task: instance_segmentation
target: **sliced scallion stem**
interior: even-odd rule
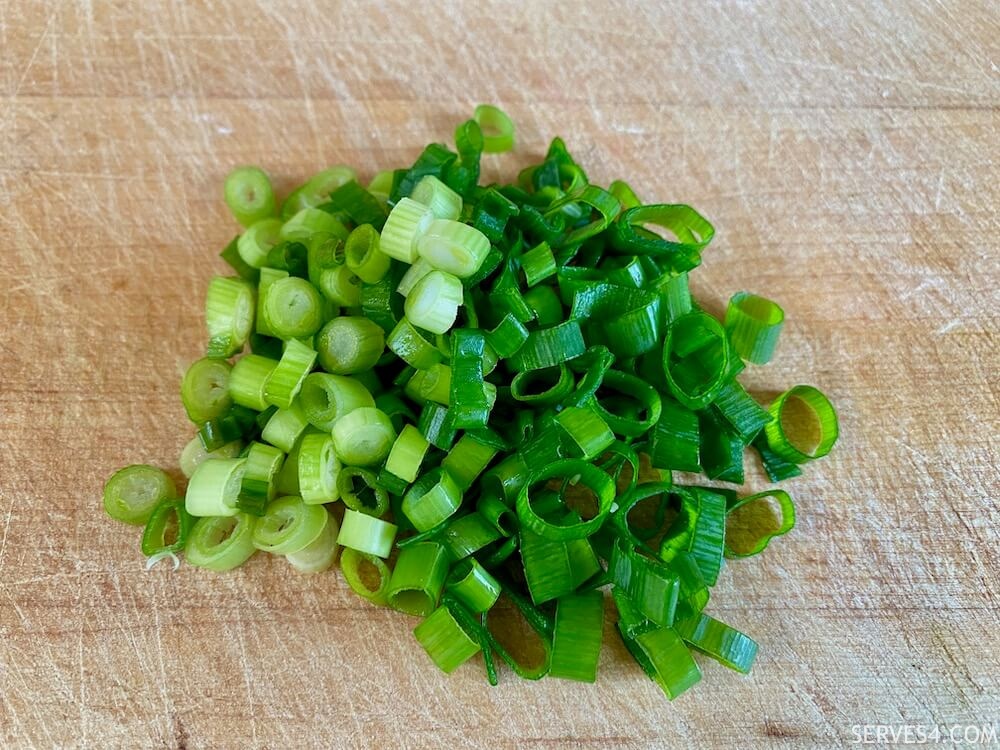
[[[193,565],[220,572],[233,569],[243,564],[257,551],[253,543],[253,534],[257,518],[243,513],[231,516],[199,518],[195,523],[191,531],[185,550],[185,559]]]
[[[349,548],[384,559],[389,556],[397,531],[397,526],[362,512],[346,509],[338,538],[338,543],[345,548]]]
[[[237,502],[245,469],[246,459],[214,459],[208,460],[199,465],[191,477],[186,491],[185,504],[187,512],[196,517],[223,516],[233,516],[238,513]]]
[[[133,525],[142,525],[147,523],[155,508],[163,501],[174,497],[176,492],[173,480],[163,470],[147,465],[139,464],[125,467],[115,472],[105,484],[103,502],[105,510],[112,518]]]
[[[224,186],[224,195],[226,203],[239,223],[247,228],[260,220],[275,215],[277,210],[275,196],[270,180],[265,172],[258,167],[246,166],[235,169],[227,175]]]
[[[396,436],[391,421],[387,415],[373,407],[360,407],[337,419],[333,426],[332,435],[337,455],[344,464],[352,466],[369,466],[381,463],[388,455]]]

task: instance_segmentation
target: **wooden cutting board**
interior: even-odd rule
[[[0,2],[0,743],[4,747],[744,747],[838,747],[877,737],[877,726],[995,726],[1000,719],[997,497],[1000,148],[1000,23],[989,2],[557,3],[432,3],[44,2]],[[203,348],[201,301],[209,275],[225,269],[215,255],[236,230],[221,199],[221,179],[236,163],[261,163],[284,190],[330,163],[351,163],[363,174],[410,162],[429,140],[444,140],[480,100],[502,104],[518,122],[518,150],[485,160],[484,179],[510,178],[560,133],[597,183],[625,177],[647,201],[690,202],[714,222],[718,234],[692,284],[708,310],[721,311],[731,292],[746,288],[779,300],[789,317],[775,364],[748,373],[750,389],[763,396],[800,382],[819,385],[839,408],[843,433],[834,453],[788,485],[799,508],[799,526],[760,557],[727,566],[708,611],[760,641],[760,659],[745,679],[705,660],[702,685],[670,704],[627,656],[609,620],[598,684],[522,683],[504,671],[499,688],[487,687],[477,661],[446,678],[435,670],[411,638],[412,618],[363,605],[336,573],[303,578],[263,554],[234,574],[143,569],[137,530],[107,521],[99,506],[102,481],[120,464],[146,462],[172,467],[190,433],[177,394],[180,375]]]

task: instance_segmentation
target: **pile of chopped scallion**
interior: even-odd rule
[[[712,225],[687,204],[643,204],[624,181],[595,186],[557,137],[541,163],[523,170],[513,184],[479,186],[480,155],[512,148],[514,125],[500,109],[483,105],[455,131],[456,150],[431,143],[410,167],[378,173],[365,188],[350,167],[335,166],[312,177],[279,204],[267,175],[255,166],[236,169],[225,180],[225,200],[244,230],[221,254],[236,273],[211,279],[206,296],[207,352],[188,369],[181,386],[182,403],[198,431],[179,458],[189,486],[180,494],[165,472],[143,464],[115,472],[104,489],[104,506],[111,517],[145,527],[141,547],[150,564],[166,556],[216,571],[235,569],[260,550],[283,556],[300,573],[327,571],[338,559],[347,585],[368,601],[421,618],[413,634],[435,664],[448,673],[481,651],[489,681],[495,685],[497,656],[521,677],[595,681],[607,598],[614,601],[621,638],[644,671],[673,699],[700,679],[695,650],[745,674],[757,654],[754,640],[704,612],[724,559],[755,555],[794,525],[794,505],[782,489],[743,497],[728,487],[673,483],[672,471],[695,473],[739,487],[744,481],[744,449],[753,448],[773,482],[799,475],[801,464],[828,453],[839,434],[835,412],[822,392],[796,385],[763,408],[736,379],[746,363],[765,364],[775,350],[784,315],[778,304],[749,293],[734,295],[722,323],[693,302],[687,281],[714,233]],[[537,641],[535,658],[516,657],[497,634],[500,611],[519,614]]]

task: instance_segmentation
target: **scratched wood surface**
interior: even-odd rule
[[[856,724],[992,723],[1000,720],[998,473],[1000,25],[992,3],[923,0],[822,2],[424,3],[135,2],[0,2],[0,746],[25,747],[830,747],[850,745]],[[444,139],[479,100],[502,104],[519,123],[519,151],[486,160],[486,178],[511,177],[560,133],[597,182],[626,176],[643,197],[692,203],[713,220],[719,233],[693,283],[708,307],[718,311],[733,291],[748,288],[780,300],[789,317],[777,362],[748,376],[760,394],[805,381],[825,389],[840,410],[843,438],[832,455],[789,485],[799,506],[799,527],[759,558],[727,567],[709,610],[759,640],[762,655],[746,679],[706,662],[703,684],[671,705],[641,673],[608,628],[598,685],[516,682],[508,672],[492,690],[474,665],[443,678],[413,645],[410,618],[361,604],[336,573],[303,578],[263,555],[233,574],[143,569],[137,530],[107,521],[98,508],[103,480],[117,466],[137,461],[172,466],[189,433],[177,395],[179,377],[204,344],[200,306],[207,278],[223,268],[215,254],[235,231],[219,195],[223,175],[238,162],[262,163],[285,189],[328,163],[353,163],[363,175],[411,161],[425,142]]]

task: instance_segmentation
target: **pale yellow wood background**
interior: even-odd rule
[[[834,747],[851,745],[854,725],[999,722],[998,423],[1000,25],[994,3],[947,0],[616,3],[425,3],[133,2],[0,0],[0,745],[7,747]],[[789,320],[776,364],[749,376],[760,393],[807,381],[826,390],[841,411],[842,440],[832,456],[792,483],[801,525],[760,558],[728,567],[709,608],[761,642],[761,658],[748,679],[706,662],[704,683],[671,705],[628,658],[609,625],[598,685],[516,682],[508,672],[493,690],[472,664],[443,678],[410,641],[411,618],[363,606],[335,573],[305,579],[263,555],[234,574],[143,572],[136,530],[106,521],[98,508],[102,481],[120,464],[143,461],[170,466],[189,434],[177,395],[179,376],[203,346],[200,301],[218,251],[235,231],[220,197],[222,176],[236,163],[261,162],[285,188],[325,165],[346,161],[369,177],[377,168],[409,163],[425,142],[450,138],[452,127],[481,100],[502,104],[519,123],[518,153],[486,160],[487,178],[510,177],[560,133],[597,182],[626,176],[647,199],[691,202],[714,221],[719,234],[694,282],[708,308],[719,310],[733,290],[748,288],[781,301]]]

